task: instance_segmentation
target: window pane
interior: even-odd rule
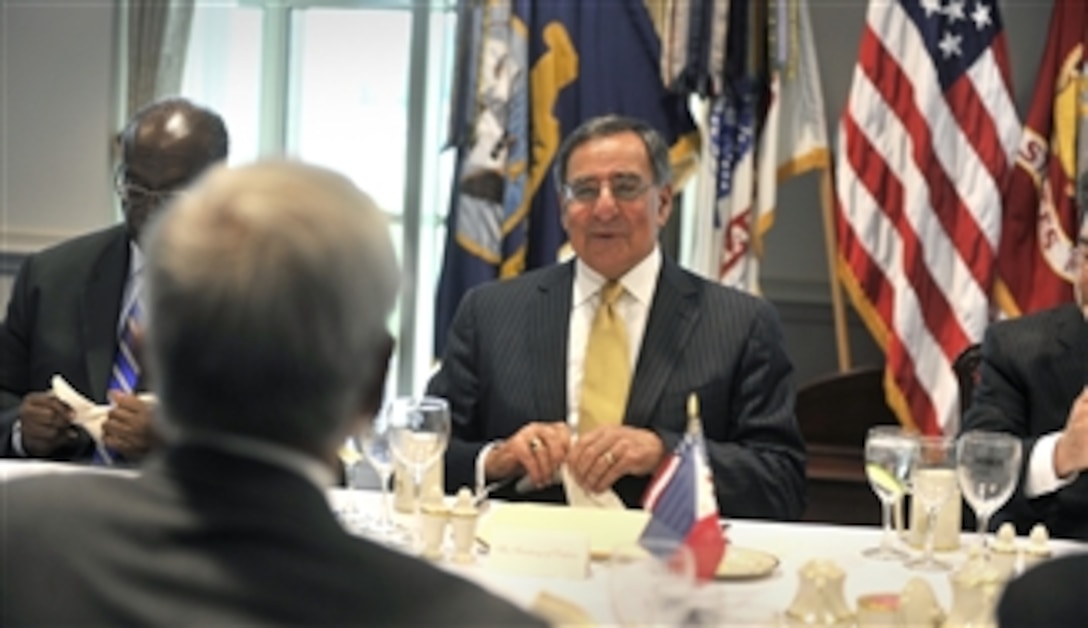
[[[403,202],[411,14],[405,11],[309,9],[295,12],[292,35],[294,51],[288,133],[288,151],[307,161],[327,166],[343,173],[375,198],[382,208],[393,214],[401,214]]]
[[[262,42],[262,12],[259,8],[231,6],[227,4],[209,5],[197,2],[194,12],[182,86],[182,95],[208,106],[223,116],[230,138],[230,163],[236,164],[254,161],[259,153],[259,125]]]

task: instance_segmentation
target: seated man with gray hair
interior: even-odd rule
[[[345,178],[326,170],[287,162],[270,162],[242,168],[216,170],[162,214],[145,239],[148,307],[146,351],[161,401],[157,418],[167,441],[163,450],[150,457],[137,477],[98,473],[24,478],[7,482],[0,500],[0,624],[198,625],[431,624],[509,625],[541,623],[525,612],[452,575],[344,532],[322,493],[333,481],[337,450],[348,435],[363,428],[378,409],[393,341],[385,327],[399,287],[393,245],[381,210]]]

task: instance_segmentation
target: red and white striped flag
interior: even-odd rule
[[[925,433],[955,432],[958,422],[958,388],[950,364],[965,347],[980,340],[990,318],[990,296],[1001,225],[1001,190],[1017,145],[1020,124],[1008,88],[1010,83],[1004,34],[996,0],[873,0],[869,5],[850,93],[840,124],[837,157],[837,223],[840,273],[857,309],[886,354],[885,388],[889,404],[905,425],[915,425]]]

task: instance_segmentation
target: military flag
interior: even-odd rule
[[[611,113],[641,118],[656,128],[671,145],[674,166],[693,163],[697,139],[684,97],[667,92],[658,71],[660,43],[648,11],[642,2],[556,2],[545,0],[461,0],[475,6],[482,17],[474,42],[463,42],[477,52],[459,56],[477,64],[475,106],[461,109],[471,120],[455,122],[454,127],[475,129],[475,134],[464,134],[457,145],[460,164],[447,225],[448,235],[437,300],[435,344],[436,356],[444,349],[446,331],[462,295],[474,285],[556,262],[566,241],[560,222],[560,204],[551,168],[562,139],[586,119]]]
[[[1002,311],[1013,316],[1069,302],[1072,298],[1072,283],[1076,271],[1073,248],[1076,244],[1078,171],[1084,188],[1088,146],[1088,86],[1086,56],[1088,52],[1088,3],[1083,0],[1056,0],[1053,6],[1046,49],[1039,69],[1033,101],[1021,137],[1015,165],[1006,190],[1002,233],[998,259],[998,282],[995,288],[995,298]],[[1078,161],[1078,143],[1082,155]]]
[[[776,0],[765,7],[760,3],[733,2],[729,14],[724,81],[690,81],[697,84],[722,85],[722,91],[711,94],[702,125],[705,141],[701,155],[702,170],[696,205],[698,227],[693,237],[691,266],[706,276],[754,294],[759,292],[759,269],[764,237],[774,223],[778,185],[787,178],[830,164],[822,94],[807,0]]]

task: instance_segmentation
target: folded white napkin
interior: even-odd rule
[[[108,404],[99,405],[84,396],[68,383],[60,374],[53,376],[51,381],[53,394],[74,411],[73,423],[83,426],[90,434],[95,441],[97,447],[102,448],[102,426],[107,418],[112,406]],[[156,403],[156,397],[152,394],[142,393],[137,397],[146,403]]]
[[[598,493],[593,493],[582,487],[573,477],[568,468],[568,464],[563,464],[560,468],[563,485],[566,493],[568,504],[575,507],[584,507],[610,509],[624,509],[625,505],[619,497],[611,489]]]

